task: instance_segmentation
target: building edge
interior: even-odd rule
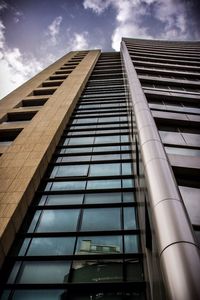
[[[199,250],[194,237],[190,222],[181,197],[170,165],[167,158],[150,110],[148,104],[127,49],[126,45],[123,37],[121,45],[121,52],[128,84],[129,92],[129,96],[132,102],[132,106],[136,121],[140,147],[141,147],[141,154],[144,166],[145,179],[147,186],[149,204],[151,212],[153,225],[155,232],[158,249],[158,255],[165,287],[169,299],[178,300],[200,299],[200,287],[199,283],[200,273],[200,259]]]

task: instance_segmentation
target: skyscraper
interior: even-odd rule
[[[200,228],[199,165],[200,143],[199,139],[200,57],[199,42],[171,42],[129,39],[122,40],[120,53],[112,52],[103,53],[99,50],[71,52],[6,97],[0,104],[1,122],[0,128],[1,170],[1,213],[0,217],[1,239],[0,249],[1,271],[1,299],[182,299],[198,299],[200,295],[200,264],[198,243]]]

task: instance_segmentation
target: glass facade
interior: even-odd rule
[[[30,210],[14,244],[9,258],[10,262],[5,265],[4,288],[1,299],[127,299],[145,299],[145,287],[142,254],[140,242],[140,233],[137,216],[137,203],[135,199],[135,188],[130,145],[125,94],[120,56],[118,53],[101,55],[71,117],[69,124],[64,131],[55,153]],[[118,72],[117,79],[113,71]]]

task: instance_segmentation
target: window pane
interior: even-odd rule
[[[92,144],[94,140],[94,137],[78,137],[80,138],[76,137],[78,138],[71,138],[69,142],[69,145],[73,145],[86,144]]]
[[[122,163],[122,175],[131,175],[132,173],[132,167],[131,163]]]
[[[136,229],[136,221],[135,208],[133,207],[124,207],[124,229]]]
[[[70,237],[50,237],[46,238],[41,237],[43,238],[33,238],[30,245],[28,250],[27,255],[33,256],[60,255],[69,255],[73,254],[75,239],[76,238]],[[26,238],[24,242],[26,243]]]
[[[13,297],[12,295],[12,300],[51,300],[59,300],[63,298],[65,294],[64,290],[39,290],[33,289],[35,290],[17,290],[15,291]],[[6,297],[5,299],[7,299]]]
[[[49,210],[43,211],[38,225],[36,231],[39,232],[62,232],[75,231],[76,229],[79,212],[79,210],[77,209],[71,209],[67,210]]]
[[[121,188],[121,180],[91,180],[87,182],[87,189],[106,189]]]
[[[67,190],[81,190],[85,189],[86,181],[68,181],[64,182],[54,182],[50,188],[49,187],[45,188],[45,191],[52,190],[52,191]]]
[[[86,194],[85,196],[85,200],[84,202],[88,204],[93,203],[117,203],[121,202],[121,193],[100,193],[96,194]]]
[[[137,253],[139,251],[138,246],[138,236],[136,235],[125,235],[124,238],[125,248],[125,252],[128,253]]]
[[[95,165],[90,165],[90,170],[89,175],[92,176],[105,176],[120,175],[120,164],[93,164]]]
[[[93,230],[116,230],[121,229],[120,214],[120,209],[118,208],[99,208],[97,209],[85,209],[83,214],[81,230],[84,231],[84,230],[88,231]]]
[[[130,188],[134,187],[134,183],[133,179],[124,179],[122,180],[123,188]]]
[[[117,254],[122,253],[122,240],[121,236],[91,236],[87,237],[79,237],[76,249],[76,254],[78,255],[99,254]]]
[[[58,170],[56,174],[55,173],[55,177],[62,177],[81,176],[87,176],[89,165],[67,165],[58,167]]]
[[[120,137],[116,135],[117,136],[101,136],[95,137],[95,144],[106,143],[119,143],[120,141]]]
[[[123,202],[134,202],[135,200],[134,193],[132,192],[126,192],[128,193],[124,192],[123,195]]]
[[[45,205],[60,205],[77,204],[82,204],[84,195],[82,194],[66,194],[64,195],[50,195],[47,197],[47,201],[46,201]]]
[[[125,292],[121,291],[122,290],[115,292],[106,292],[102,291],[98,292],[88,292],[87,294],[82,292],[81,294],[77,292],[75,293],[71,293],[69,297],[69,300],[145,300],[146,298],[143,291],[140,291],[137,289],[135,287],[133,292],[129,291]]]
[[[121,260],[116,261],[110,260],[89,260],[85,261],[74,261],[73,263],[72,276],[72,282],[95,282],[95,283],[99,282],[120,281],[122,280],[122,264]]]
[[[142,267],[141,262],[137,259],[126,260],[126,279],[129,281],[134,281],[138,282],[139,281],[143,281],[144,279]]]
[[[17,283],[21,283],[25,284],[32,283],[63,283],[68,281],[69,272],[70,268],[70,262],[66,261],[65,262],[61,261],[39,261],[35,262],[29,261],[31,262],[23,262],[22,266],[20,270],[20,274],[17,280]]]

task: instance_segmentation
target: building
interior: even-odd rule
[[[38,299],[56,300],[61,299],[79,300],[116,299],[122,300],[166,299],[187,300],[200,298],[200,260],[199,256],[200,232],[199,178],[200,172],[199,104],[200,98],[200,42],[172,42],[123,38],[120,53],[96,50],[71,52],[56,62],[0,101],[0,149],[1,153],[0,204],[0,227],[1,299],[23,300]]]

